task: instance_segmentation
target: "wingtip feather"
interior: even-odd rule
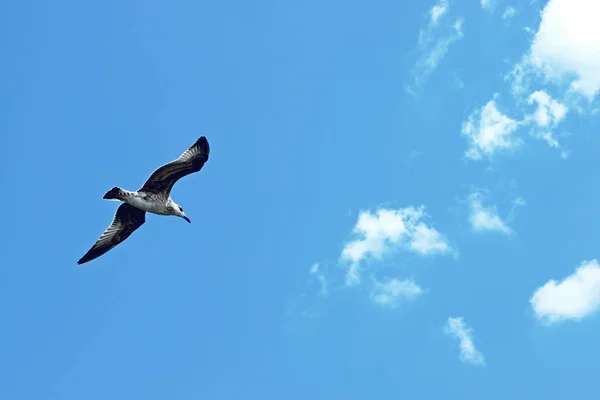
[[[210,152],[210,147],[208,141],[205,136],[201,136],[198,140],[196,144],[202,149],[202,151],[208,155]]]

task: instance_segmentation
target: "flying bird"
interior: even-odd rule
[[[110,225],[85,255],[79,260],[78,264],[86,263],[104,254],[125,240],[136,230],[144,224],[146,212],[162,215],[172,215],[180,217],[191,223],[190,219],[185,215],[183,208],[173,201],[170,196],[171,189],[178,180],[187,175],[200,171],[209,158],[210,147],[206,138],[202,136],[177,159],[162,166],[155,170],[140,189],[136,191],[129,191],[115,186],[104,195],[103,199],[123,202],[118,208]]]

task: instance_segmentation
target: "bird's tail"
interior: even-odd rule
[[[105,194],[102,199],[111,200],[122,200],[125,196],[125,192],[121,189],[120,188],[115,186],[107,192]]]

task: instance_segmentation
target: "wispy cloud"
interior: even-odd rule
[[[483,201],[483,193],[476,191],[469,195],[469,200],[470,212],[469,221],[473,229],[480,232],[485,231],[493,231],[500,232],[507,235],[511,235],[512,230],[499,216],[495,205],[484,206]]]
[[[447,0],[440,0],[440,2],[432,7],[430,10],[430,23],[435,26],[438,22],[438,21],[448,10],[449,5]]]
[[[510,222],[514,219],[516,212],[516,210],[520,207],[526,206],[526,200],[521,197],[517,197],[513,200],[512,205],[506,218],[506,222]]]
[[[454,75],[454,84],[458,89],[462,89],[465,87],[465,83],[464,82],[460,77],[455,74]]]
[[[473,330],[466,325],[462,317],[449,317],[444,327],[444,332],[459,341],[460,353],[460,360],[465,363],[480,366],[484,366],[485,362],[483,354],[476,348],[473,339]]]
[[[437,67],[448,51],[451,44],[463,37],[463,19],[459,17],[448,18],[449,4],[448,0],[441,0],[429,10],[429,21],[427,27],[419,31],[418,50],[420,55],[413,71],[413,82],[405,87],[409,92],[413,93],[415,88],[419,87]]]
[[[529,96],[528,101],[529,104],[537,103],[537,110],[532,114],[532,118],[539,127],[547,127],[559,123],[566,115],[569,109],[563,104],[554,99],[544,91],[535,91]]]
[[[485,157],[490,158],[496,153],[502,151],[507,151],[521,146],[522,140],[514,135],[515,132],[519,126],[519,122],[505,115],[499,111],[493,98],[485,106],[478,110],[474,111],[462,125],[461,134],[467,138],[469,145],[465,155],[466,159],[479,160]]]
[[[581,263],[574,273],[566,277],[561,281],[551,280],[536,290],[530,300],[531,307],[538,318],[549,324],[553,324],[568,320],[580,320],[597,311],[600,307],[600,266],[596,259]]]
[[[371,294],[372,301],[383,306],[394,308],[398,306],[403,301],[410,301],[423,294],[423,289],[419,286],[411,279],[402,280],[395,278],[381,282],[375,281]]]
[[[411,207],[396,209],[378,209],[373,212],[369,211],[361,211],[353,231],[356,238],[346,243],[341,254],[341,260],[348,265],[348,271],[346,277],[346,284],[350,286],[360,283],[360,264],[369,257],[380,261],[386,254],[395,249],[399,249],[423,255],[452,253],[454,251],[444,236],[434,228],[423,221],[427,218],[423,205],[417,208]]]
[[[542,139],[551,147],[561,149],[561,157],[566,158],[567,153],[560,144],[553,131],[561,121],[565,119],[569,109],[565,104],[552,98],[546,91],[538,90],[528,96],[525,103],[526,107],[521,109],[523,117],[519,119],[507,116],[499,110],[496,102],[497,94],[483,107],[472,112],[466,121],[462,123],[461,135],[468,139],[468,147],[465,153],[465,157],[472,160],[491,159],[497,154],[510,152],[520,147],[524,142],[523,138],[517,136],[518,129],[522,127],[530,127],[533,138]],[[526,108],[534,105],[535,109],[531,113]]]
[[[486,11],[487,11],[491,13],[494,11],[495,5],[493,0],[480,0],[481,7]]]
[[[321,295],[326,296],[328,292],[327,289],[327,282],[325,276],[321,271],[321,266],[319,263],[315,263],[309,268],[309,273],[317,279],[320,285],[320,291]]]
[[[511,19],[517,14],[517,10],[513,7],[510,6],[506,8],[501,17],[503,20],[507,21]]]
[[[524,122],[534,122],[534,137],[545,140],[550,147],[556,148],[561,150],[561,157],[566,158],[567,154],[553,134],[552,129],[564,119],[568,111],[568,107],[562,103],[554,99],[545,91],[539,90],[532,93],[527,100],[528,104],[537,104],[536,110],[526,118]]]

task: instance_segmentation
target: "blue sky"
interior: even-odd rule
[[[600,60],[599,6],[594,0],[397,2],[279,2],[105,1],[101,3],[20,1],[0,5],[0,125],[3,244],[0,254],[0,399],[251,399],[594,398],[599,344],[600,270],[598,179]],[[101,198],[113,185],[136,191],[154,169],[178,156],[202,134],[211,142],[211,157],[200,173],[181,180],[171,193],[193,222],[148,214],[146,224],[110,253],[79,267],[76,263],[109,224],[117,205]]]

